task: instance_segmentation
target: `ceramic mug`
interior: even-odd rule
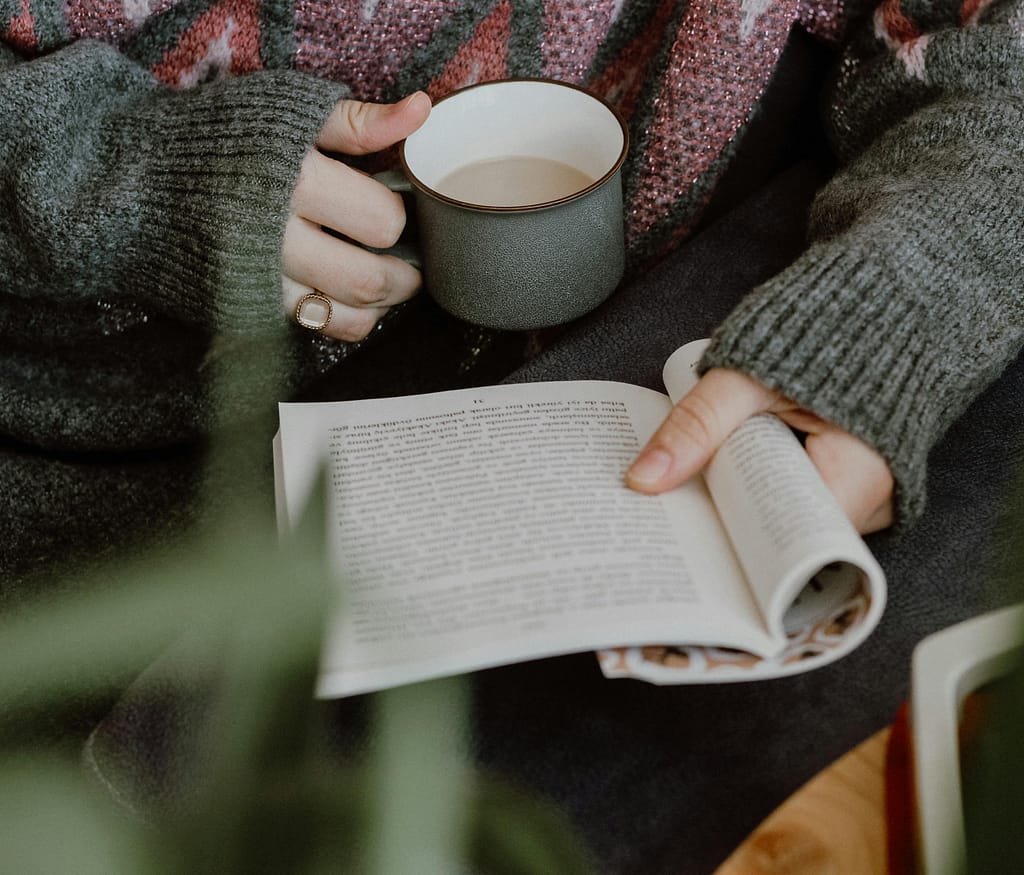
[[[387,180],[393,188],[413,191],[419,252],[427,291],[445,310],[467,321],[491,328],[520,330],[553,326],[577,318],[603,302],[621,281],[624,265],[621,169],[628,147],[628,131],[618,114],[602,100],[575,86],[550,80],[510,79],[469,86],[436,102],[426,123],[403,143],[399,152],[405,183]]]

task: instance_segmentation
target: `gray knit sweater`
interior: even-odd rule
[[[827,116],[832,139],[845,165],[815,201],[809,249],[787,270],[753,292],[722,327],[704,364],[740,367],[865,440],[887,457],[897,482],[898,510],[907,524],[922,512],[927,452],[968,405],[1024,347],[1024,5],[1011,3],[978,6],[979,21],[967,27],[945,27],[940,3],[913,3],[927,32],[905,18],[889,25],[899,38],[887,32],[884,12],[900,4],[886,4],[846,51],[831,90]]]
[[[0,61],[0,436],[27,453],[116,453],[174,448],[197,438],[348,354],[288,326],[280,304],[280,241],[298,166],[334,102],[348,92],[344,83],[297,71],[303,30],[279,3],[262,6],[260,39],[249,49],[259,61],[231,76],[170,88],[154,72],[182,51],[185,8],[193,31],[218,4],[183,2],[133,32],[128,24],[108,28],[101,43],[42,3],[27,20],[24,6],[0,0],[0,28],[8,12],[10,23]],[[816,201],[808,249],[791,267],[753,293],[718,331],[703,365],[741,368],[879,448],[895,472],[901,517],[910,522],[922,511],[927,451],[968,404],[1021,351],[1024,337],[1024,6],[1019,2],[887,2],[854,32],[827,90],[826,121],[842,167]],[[465,9],[437,30],[427,62],[441,70],[436,56],[464,59],[484,25],[509,7],[513,17],[506,72],[521,72],[516,58],[536,58],[548,34],[513,25],[521,4],[468,3],[484,21],[478,28]],[[742,122],[726,138],[695,187],[679,194],[633,243],[647,253],[677,238],[671,227],[691,226],[742,134]],[[643,2],[635,32],[656,42],[644,71],[664,87],[672,61],[665,34],[685,30],[689,5],[680,3],[657,32],[653,26],[665,5]],[[608,36],[581,80],[598,82],[598,63],[637,47],[620,25],[608,23]],[[211,379],[225,365],[252,373],[248,392],[213,393]],[[744,5],[744,39],[752,45],[790,21],[759,18]],[[427,86],[432,79],[384,71],[395,91]],[[288,334],[287,355],[273,360],[261,353],[264,340]],[[652,123],[657,100],[634,96],[637,123]],[[646,178],[636,163],[626,191]],[[650,167],[651,141],[637,140]]]

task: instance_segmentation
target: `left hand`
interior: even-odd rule
[[[886,460],[867,444],[740,371],[716,368],[708,371],[685,397],[681,399],[627,472],[626,481],[631,488],[644,493],[660,493],[679,485],[700,471],[730,434],[749,417],[764,412],[773,413],[792,427],[807,434],[805,445],[809,457],[857,530],[863,534],[889,527],[894,519],[893,491],[894,480]]]

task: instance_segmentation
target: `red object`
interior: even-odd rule
[[[911,875],[917,871],[915,847],[916,824],[912,755],[912,746],[909,717],[909,703],[905,702],[900,708],[893,724],[887,747],[885,767],[885,804],[887,839],[887,869],[890,875]]]

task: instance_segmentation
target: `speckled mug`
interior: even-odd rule
[[[467,321],[491,328],[518,330],[553,326],[577,318],[601,304],[621,281],[624,265],[621,169],[628,147],[628,131],[618,114],[602,100],[575,86],[550,80],[511,79],[470,86],[437,101],[426,123],[403,143],[400,152],[402,168],[414,195],[419,246],[427,291],[445,310]],[[570,165],[594,181],[569,194],[516,206],[478,204],[446,194],[441,183],[456,169],[478,162],[511,157],[543,158]]]

